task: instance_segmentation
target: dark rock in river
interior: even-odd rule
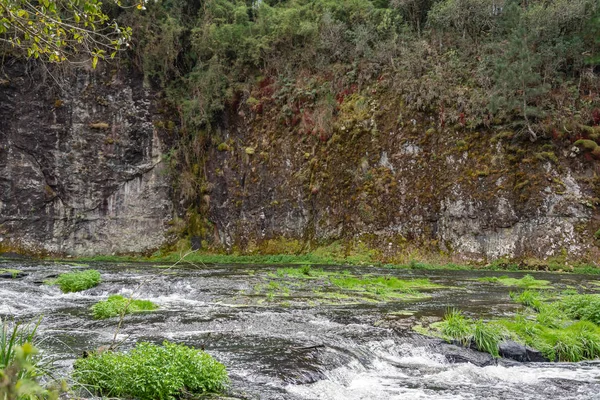
[[[6,272],[4,273],[0,273],[0,279],[19,279],[23,278],[28,275],[27,274],[22,272],[18,272],[14,273],[10,272]]]
[[[443,354],[449,362],[456,363],[470,363],[480,367],[491,365],[496,365],[496,360],[490,354],[471,349],[449,344],[443,348]]]
[[[541,352],[513,341],[505,341],[499,344],[499,352],[502,357],[521,362],[545,362],[550,361],[542,355]]]
[[[552,361],[545,357],[544,357],[540,351],[527,347],[526,348],[528,361],[533,362],[545,362]]]
[[[516,361],[523,362],[529,361],[526,347],[520,344],[513,341],[506,341],[499,344],[499,353],[502,357],[511,359]]]

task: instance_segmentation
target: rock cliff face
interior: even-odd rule
[[[79,254],[141,252],[156,248],[164,242],[165,223],[171,218],[172,206],[169,196],[170,185],[161,162],[164,147],[153,126],[153,101],[151,93],[142,87],[142,79],[117,71],[92,72],[79,69],[69,72],[36,68],[29,71],[23,64],[4,65],[5,74],[0,87],[0,233],[0,248],[22,248],[32,251]]]
[[[382,259],[393,261],[406,254],[441,252],[461,259],[484,260],[565,255],[591,260],[600,258],[595,232],[600,229],[600,170],[598,162],[573,148],[569,140],[550,136],[533,144],[513,132],[490,129],[477,131],[459,126],[443,127],[431,117],[410,115],[396,99],[386,99],[385,87],[368,88],[341,103],[336,117],[320,135],[302,134],[279,122],[281,110],[268,104],[252,109],[243,105],[225,114],[219,137],[213,137],[206,156],[198,210],[213,227],[200,239],[225,248],[252,249],[271,239],[292,239],[298,243],[344,241],[377,250]],[[157,99],[142,84],[142,78],[118,71],[89,72],[81,69],[59,78],[38,70],[30,73],[21,65],[9,66],[0,87],[0,246],[61,253],[83,254],[145,252],[166,244],[167,223],[176,212],[172,204],[180,206],[161,160],[168,149],[158,129]]]
[[[569,139],[549,136],[534,143],[516,133],[490,128],[478,132],[461,126],[443,127],[432,117],[407,115],[400,100],[386,98],[385,87],[379,84],[362,92],[376,95],[355,96],[342,104],[329,132],[302,134],[278,123],[281,110],[265,105],[258,114],[247,108],[235,113],[221,144],[209,156],[208,179],[211,183],[209,215],[217,230],[217,239],[226,246],[252,247],[267,239],[283,237],[324,242],[341,239],[377,250],[384,260],[401,260],[411,253],[445,254],[457,259],[488,261],[504,257],[545,259],[556,256],[591,260],[599,259],[598,242],[593,236],[599,228],[600,164],[574,148]]]

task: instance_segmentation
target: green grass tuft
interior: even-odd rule
[[[157,305],[148,300],[132,300],[119,295],[112,295],[106,300],[100,301],[91,307],[93,315],[95,319],[104,319],[119,316],[123,313],[124,309],[126,314],[139,312],[152,311],[158,309]]]
[[[482,320],[478,320],[475,324],[473,332],[473,339],[478,350],[488,353],[495,357],[499,357],[499,342],[503,339],[499,328],[491,324],[485,324]]]
[[[58,285],[63,293],[76,292],[82,291],[97,286],[101,281],[101,274],[96,270],[87,270],[84,271],[61,274],[53,283]]]
[[[451,309],[445,314],[441,332],[446,336],[459,342],[467,347],[473,338],[473,333],[472,322],[463,315],[462,312],[456,309]]]
[[[4,269],[0,268],[0,274],[10,274],[14,280],[22,271],[21,270],[13,269]]]
[[[24,346],[27,343],[33,343],[38,327],[41,322],[41,317],[37,321],[24,324],[18,322],[10,321],[6,319],[0,319],[0,371],[12,364],[15,359],[17,348]]]
[[[549,360],[575,362],[600,358],[600,327],[596,322],[600,295],[571,295],[549,303],[548,298],[539,293],[526,290],[520,294],[510,293],[513,300],[529,307],[512,318],[505,318],[485,323],[467,318],[458,310],[450,310],[445,316],[442,322],[430,324],[428,328],[419,327],[421,333],[431,336],[457,341],[467,347],[473,342],[478,350],[487,352],[498,358],[498,343],[505,339],[515,340],[538,350]]]
[[[429,289],[440,288],[443,286],[432,283],[427,278],[418,279],[402,280],[395,277],[366,277],[362,278],[351,276],[341,276],[339,277],[331,277],[330,280],[334,285],[340,288],[348,290],[369,291],[373,292],[382,291],[395,291],[409,293],[414,292],[418,289]]]
[[[73,374],[77,382],[104,397],[135,398],[143,400],[186,398],[196,398],[206,394],[223,392],[227,387],[229,380],[225,366],[203,351],[178,344],[165,341],[162,346],[146,343],[139,343],[129,353],[107,352],[76,360]]]
[[[574,319],[590,321],[600,326],[600,295],[596,294],[587,294],[585,295],[573,295],[564,297],[560,302],[560,307],[570,318]]]
[[[540,293],[526,290],[518,294],[511,291],[510,295],[511,299],[516,302],[525,306],[530,307],[537,311],[541,308],[542,304],[542,299]]]
[[[286,277],[303,279],[310,278],[317,278],[333,274],[325,272],[322,268],[318,269],[313,268],[311,265],[305,265],[298,268],[281,268],[276,271],[276,277]]]

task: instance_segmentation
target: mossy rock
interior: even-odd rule
[[[598,144],[592,140],[582,139],[581,140],[577,140],[574,144],[576,146],[580,148],[590,152],[594,152],[597,148]]]
[[[220,143],[217,148],[218,151],[228,151],[230,150],[229,146],[225,143]]]

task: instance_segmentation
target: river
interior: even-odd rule
[[[353,274],[365,273],[409,279],[426,277],[445,288],[428,291],[426,298],[380,302],[324,297],[309,284],[292,285],[282,291],[276,282],[278,266],[250,265],[183,265],[170,269],[157,265],[133,263],[97,263],[82,265],[24,260],[3,260],[0,267],[22,270],[24,275],[16,279],[0,279],[0,316],[28,320],[44,315],[39,331],[40,347],[45,355],[53,358],[62,374],[68,375],[74,359],[84,352],[112,342],[118,319],[93,320],[89,306],[111,294],[129,295],[140,285],[136,298],[150,299],[161,307],[158,311],[127,316],[117,339],[125,350],[138,341],[160,342],[168,340],[203,348],[227,366],[232,381],[231,396],[243,399],[349,399],[600,399],[600,366],[599,362],[565,363],[518,363],[501,360],[486,366],[448,361],[447,350],[438,340],[425,338],[412,332],[410,326],[422,318],[440,318],[448,308],[458,308],[475,317],[508,315],[518,308],[507,296],[511,288],[474,281],[476,277],[506,275],[520,277],[525,274],[466,271],[420,271],[366,267],[323,267],[325,271],[349,270]],[[62,273],[91,267],[101,271],[103,282],[97,287],[80,293],[62,294],[58,287],[42,283]],[[556,288],[575,288],[581,291],[596,291],[600,289],[589,276],[536,273],[535,278],[550,280]]]

